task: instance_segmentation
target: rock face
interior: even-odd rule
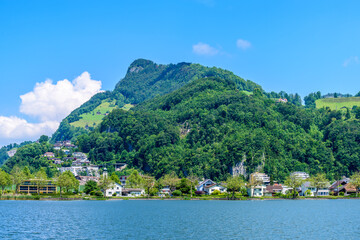
[[[246,155],[244,155],[242,161],[237,163],[238,164],[234,164],[236,165],[232,167],[232,175],[235,176],[240,176],[240,175],[245,177],[246,179],[247,177],[246,166],[244,164],[246,161]]]

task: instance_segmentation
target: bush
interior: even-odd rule
[[[210,194],[213,195],[220,195],[221,193],[221,191],[219,190],[215,190]]]
[[[197,196],[201,195],[204,195],[206,193],[203,191],[195,191],[195,195],[199,195]]]
[[[101,191],[97,190],[94,190],[90,192],[90,195],[100,197],[104,196],[103,195],[103,193]]]
[[[182,194],[183,193],[179,190],[176,190],[172,192],[172,195],[175,196],[181,196]]]
[[[115,192],[111,195],[115,197],[117,196],[117,193]]]
[[[340,196],[344,196],[344,192],[340,192],[339,195]]]

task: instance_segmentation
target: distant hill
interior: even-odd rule
[[[214,67],[210,68],[199,64],[185,63],[171,64],[165,65],[161,64],[157,64],[149,60],[139,59],[130,64],[125,77],[119,81],[114,90],[96,94],[87,102],[74,111],[62,121],[58,129],[53,135],[51,140],[53,143],[57,141],[73,139],[75,137],[92,129],[98,125],[107,113],[119,108],[127,109],[146,100],[172,92],[180,88],[188,83],[198,79],[210,77],[216,77],[234,82],[237,89],[243,91],[251,93],[256,87],[262,91],[261,86],[249,80],[245,80],[229,71]]]
[[[339,110],[343,109],[348,108],[352,109],[354,106],[360,106],[360,97],[342,97],[338,98],[323,98],[315,100],[316,108],[324,108],[328,107],[332,110]]]

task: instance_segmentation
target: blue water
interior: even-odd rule
[[[265,201],[152,201],[125,201],[0,201],[0,239],[7,239],[360,239],[360,200],[312,200],[290,201],[281,200]]]

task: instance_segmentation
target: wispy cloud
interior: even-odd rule
[[[218,54],[219,52],[219,50],[213,47],[208,44],[200,42],[197,44],[193,45],[193,52],[198,55],[209,56],[213,56]]]
[[[358,64],[360,63],[358,56],[354,56],[350,57],[344,61],[343,66],[346,67],[351,64],[353,63]]]
[[[88,72],[84,72],[72,81],[66,79],[58,81],[55,83],[49,79],[43,82],[37,83],[32,91],[20,96],[21,99],[20,112],[32,117],[39,119],[39,123],[30,123],[26,120],[15,116],[8,117],[4,116],[0,116],[0,144],[4,144],[12,142],[17,142],[25,140],[34,140],[43,134],[50,135],[56,130],[59,125],[60,121],[73,111],[75,109],[87,101],[95,94],[101,92],[101,81],[93,80]]]
[[[236,42],[237,47],[243,50],[245,50],[251,47],[252,45],[249,41],[242,39],[238,39]]]

